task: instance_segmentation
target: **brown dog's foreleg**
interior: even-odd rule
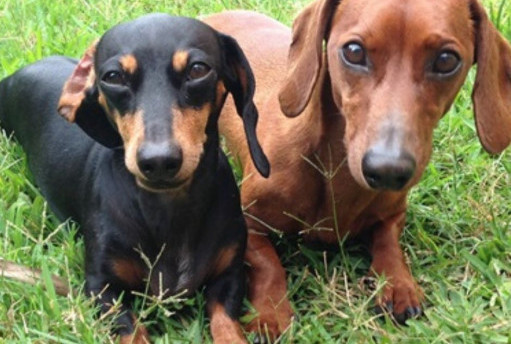
[[[293,313],[290,303],[287,297],[287,291],[285,271],[275,250],[268,238],[264,235],[249,231],[247,251],[246,250],[245,258],[249,265],[249,298],[251,303],[258,313],[257,317],[250,322],[246,327],[247,331],[258,332],[264,336],[268,335],[272,340],[279,336],[290,324]]]
[[[399,243],[399,238],[404,226],[405,214],[403,213],[388,220],[374,230],[372,239],[371,252],[373,259],[371,270],[375,275],[385,275],[387,283],[384,287],[381,296],[378,301],[378,305],[381,309],[385,309],[392,314],[397,322],[404,323],[407,319],[419,316],[422,312],[420,304],[422,299],[422,292],[414,280],[404,259],[404,256]]]

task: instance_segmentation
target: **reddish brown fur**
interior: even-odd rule
[[[69,121],[74,123],[77,109],[85,97],[85,93],[84,91],[92,86],[94,82],[95,76],[93,65],[93,59],[96,49],[97,41],[95,41],[86,51],[72,75],[65,84],[59,101],[58,108],[59,114]]]
[[[136,176],[138,182],[140,178],[144,178],[138,166],[136,157],[137,155],[137,151],[144,139],[144,135],[143,112],[140,110],[134,113],[125,114],[122,116],[116,111],[114,110],[113,119],[123,140],[125,152],[125,165],[132,174]],[[140,187],[144,187],[143,183],[138,183]]]
[[[215,344],[238,344],[247,343],[244,337],[240,326],[238,322],[232,319],[226,312],[224,307],[221,304],[217,303],[212,305],[208,309],[210,320],[210,324],[213,340]]]
[[[235,245],[222,249],[217,256],[214,269],[213,270],[213,276],[217,276],[224,272],[231,264],[237,252],[239,246]]]
[[[206,131],[206,127],[210,113],[211,105],[208,103],[201,108],[196,110],[191,108],[183,110],[175,107],[171,110],[173,115],[173,122],[172,122],[174,137],[177,143],[181,147],[183,154],[183,163],[181,168],[175,178],[180,181],[190,181],[194,171],[197,167],[203,152],[204,144],[207,138]]]
[[[146,274],[144,270],[140,265],[140,264],[132,260],[120,258],[113,261],[112,268],[113,273],[122,281],[132,288],[135,288],[143,284]]]
[[[106,113],[111,113],[111,111],[105,96],[100,90],[98,98],[98,103],[102,106]]]
[[[248,325],[246,329],[252,332],[267,333],[274,334],[283,331],[289,324],[289,320],[293,313],[286,296],[286,279],[285,272],[276,253],[267,237],[259,233],[253,232],[249,233],[247,251],[245,259],[249,262],[251,267],[248,271],[248,276],[251,283],[249,287],[249,298],[258,311],[258,317]],[[263,275],[267,278],[257,278]]]
[[[278,335],[290,322],[291,309],[286,297],[284,272],[269,239],[255,233],[269,233],[268,226],[290,234],[303,231],[305,239],[334,243],[347,235],[354,236],[361,234],[372,241],[373,273],[385,275],[389,283],[383,292],[381,302],[392,301],[396,315],[419,305],[422,296],[405,263],[398,239],[404,225],[407,192],[419,179],[431,155],[433,129],[452,103],[474,59],[479,61],[474,97],[478,134],[485,148],[491,152],[501,152],[511,141],[511,79],[507,72],[511,63],[511,48],[490,23],[481,5],[476,1],[441,0],[433,2],[425,0],[343,1],[335,9],[336,1],[319,0],[312,3],[295,19],[293,36],[288,28],[266,16],[244,11],[225,12],[205,19],[208,24],[236,38],[249,59],[257,81],[255,100],[260,116],[257,133],[272,166],[272,174],[267,180],[259,176],[251,163],[243,135],[242,125],[230,100],[221,117],[220,127],[227,140],[228,148],[241,159],[246,179],[242,189],[242,203],[248,207],[247,223],[251,231],[246,257],[250,267],[250,300],[261,316],[249,325],[250,330],[257,328],[257,322],[268,324],[271,335]],[[417,164],[415,174],[401,192],[377,191],[369,188],[361,171],[362,156],[383,133],[389,122],[398,127]],[[434,51],[446,46],[456,50],[464,62],[458,74],[443,82],[434,82],[424,74],[424,65]],[[368,77],[346,72],[338,55],[340,46],[360,36],[370,52],[374,70]],[[322,50],[323,38],[328,35],[326,53]],[[309,229],[318,223],[323,230]],[[292,214],[302,221],[286,216],[284,212]],[[279,104],[279,93],[282,108],[288,117],[282,114]],[[334,213],[337,217],[337,229],[332,218]],[[289,55],[289,68],[285,64]]]
[[[219,81],[217,85],[216,100],[216,104],[215,104],[217,109],[220,109],[223,105],[227,91],[225,86],[223,82],[221,81]]]
[[[149,344],[151,343],[149,334],[147,330],[143,325],[139,324],[135,318],[133,316],[135,327],[136,325],[135,332],[128,335],[127,335],[120,336],[119,344]]]

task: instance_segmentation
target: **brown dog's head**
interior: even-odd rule
[[[59,113],[68,120],[76,123],[92,138],[107,147],[124,147],[126,168],[134,175],[139,186],[150,191],[166,191],[185,185],[190,181],[208,147],[218,147],[217,121],[227,93],[232,93],[238,112],[243,119],[247,138],[254,163],[262,175],[268,176],[269,166],[256,138],[255,131],[258,114],[253,102],[255,84],[250,66],[235,40],[219,33],[197,20],[160,14],[154,14],[115,26],[87,51],[64,86],[59,105]]]
[[[404,190],[418,181],[430,157],[432,146],[432,132],[440,118],[447,112],[473,64],[477,62],[477,73],[473,94],[473,98],[478,135],[484,148],[491,153],[499,153],[511,143],[511,48],[493,26],[478,0],[341,0],[316,0],[296,20],[293,27],[293,40],[290,50],[288,75],[280,94],[281,109],[289,117],[300,115],[309,101],[323,63],[327,63],[334,101],[347,122],[344,136],[350,171],[360,185],[378,190]],[[323,42],[326,42],[326,58],[323,59]]]

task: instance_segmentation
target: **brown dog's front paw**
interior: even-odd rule
[[[406,280],[397,281],[393,284],[390,282],[384,287],[383,292],[376,307],[376,313],[389,313],[398,324],[405,324],[408,319],[420,317],[423,313],[421,303],[423,297],[422,292],[416,283],[412,280]]]
[[[277,307],[269,306],[258,308],[255,304],[254,306],[259,312],[258,316],[248,323],[245,327],[246,332],[257,333],[253,343],[260,344],[271,343],[281,335],[290,325],[292,320],[293,314],[290,304],[288,300],[283,300]]]

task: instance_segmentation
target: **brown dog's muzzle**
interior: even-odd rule
[[[364,156],[362,162],[362,170],[365,180],[371,188],[379,190],[391,190],[398,191],[403,189],[408,183],[414,174],[416,165],[415,159],[405,150],[389,150],[381,145],[377,145],[369,150]]]
[[[368,185],[372,188],[378,190],[389,190],[398,191],[403,189],[413,177],[417,163],[414,157],[407,149],[403,139],[403,130],[394,126],[386,127],[376,142],[370,146],[363,156],[362,161],[362,173]]]

